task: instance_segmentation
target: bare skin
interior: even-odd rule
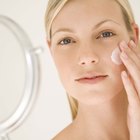
[[[111,60],[110,56],[114,48],[119,47],[123,53],[124,51],[123,47],[124,45],[124,41],[128,43],[130,40],[130,36],[127,31],[120,7],[116,2],[109,0],[76,0],[68,2],[56,17],[52,25],[52,37],[51,42],[48,42],[53,59],[60,75],[60,78],[67,92],[68,93],[77,100],[79,105],[77,117],[71,124],[58,134],[53,140],[129,140],[139,140],[135,138],[140,138],[138,132],[134,131],[135,129],[140,130],[137,125],[134,128],[134,123],[137,124],[135,118],[140,121],[140,101],[136,101],[139,103],[134,104],[134,99],[132,101],[128,96],[128,92],[131,96],[131,90],[134,94],[135,89],[127,78],[121,77],[122,71],[127,70],[130,74],[134,72],[126,61],[121,52],[121,57],[123,64],[119,66],[114,64]],[[92,75],[96,73],[108,76],[96,84],[82,83],[76,81],[82,76]],[[133,51],[139,53],[139,50],[134,49],[134,43],[127,46],[131,50],[127,50],[131,56]],[[136,106],[138,114],[132,117],[132,110]],[[137,58],[133,55],[131,58],[138,62]],[[135,41],[139,35],[134,34]],[[128,117],[130,126],[128,128]],[[109,33],[109,36],[103,33]],[[137,31],[135,27],[133,31]],[[128,115],[128,109],[129,111],[129,118]],[[135,99],[138,100],[135,95]],[[129,107],[131,102],[131,108]]]
[[[77,117],[73,122],[72,124],[71,124],[67,127],[52,140],[100,140],[128,140],[129,138],[129,133],[127,128],[126,115],[127,114],[126,110],[127,106],[127,102],[126,97],[122,98],[123,94],[122,97],[119,93],[117,96],[120,96],[120,97],[116,97],[114,98],[110,101],[99,106],[97,104],[94,109],[92,108],[87,109],[87,107],[80,107]],[[125,102],[125,106],[124,103],[122,106],[122,102]],[[96,113],[92,114],[94,111],[95,110]]]

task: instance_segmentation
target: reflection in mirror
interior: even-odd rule
[[[0,139],[4,140],[9,139],[8,134],[19,126],[27,116],[30,110],[35,99],[39,83],[38,78],[38,59],[36,55],[36,51],[38,53],[37,49],[34,49],[30,41],[25,33],[21,28],[19,25],[18,25],[12,20],[7,17],[3,16],[0,16]]]

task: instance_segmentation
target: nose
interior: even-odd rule
[[[99,62],[101,50],[99,46],[98,45],[98,44],[93,43],[93,41],[87,39],[85,43],[84,41],[79,45],[77,54],[78,58],[78,64],[81,66],[88,66],[97,64]]]
[[[97,56],[98,55],[93,52],[91,52],[87,54],[87,53],[80,54],[82,55],[79,57],[79,65],[82,66],[86,66],[96,64],[99,62],[99,57]]]

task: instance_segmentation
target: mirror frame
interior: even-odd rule
[[[16,108],[14,112],[4,121],[0,123],[0,135],[1,135],[3,139],[4,137],[8,139],[8,133],[9,133],[21,125],[21,124],[25,119],[29,113],[33,105],[36,98],[37,93],[39,86],[39,62],[36,55],[36,49],[33,48],[32,44],[29,39],[27,35],[24,31],[15,21],[10,18],[6,16],[0,15],[0,24],[2,24],[11,31],[16,38],[17,40],[20,44],[24,53],[25,59],[27,64],[26,71],[26,76],[24,86],[24,90],[22,94],[22,98],[20,103]]]

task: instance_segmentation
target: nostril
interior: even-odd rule
[[[83,65],[85,65],[85,62],[80,63]]]
[[[94,61],[86,62],[81,62],[81,65],[90,64],[90,63],[94,63],[96,61],[92,60]]]
[[[99,61],[97,57],[96,58],[90,57],[81,57],[83,58],[79,58],[79,65],[85,66],[83,65],[88,65],[96,63],[98,63],[98,61]]]

